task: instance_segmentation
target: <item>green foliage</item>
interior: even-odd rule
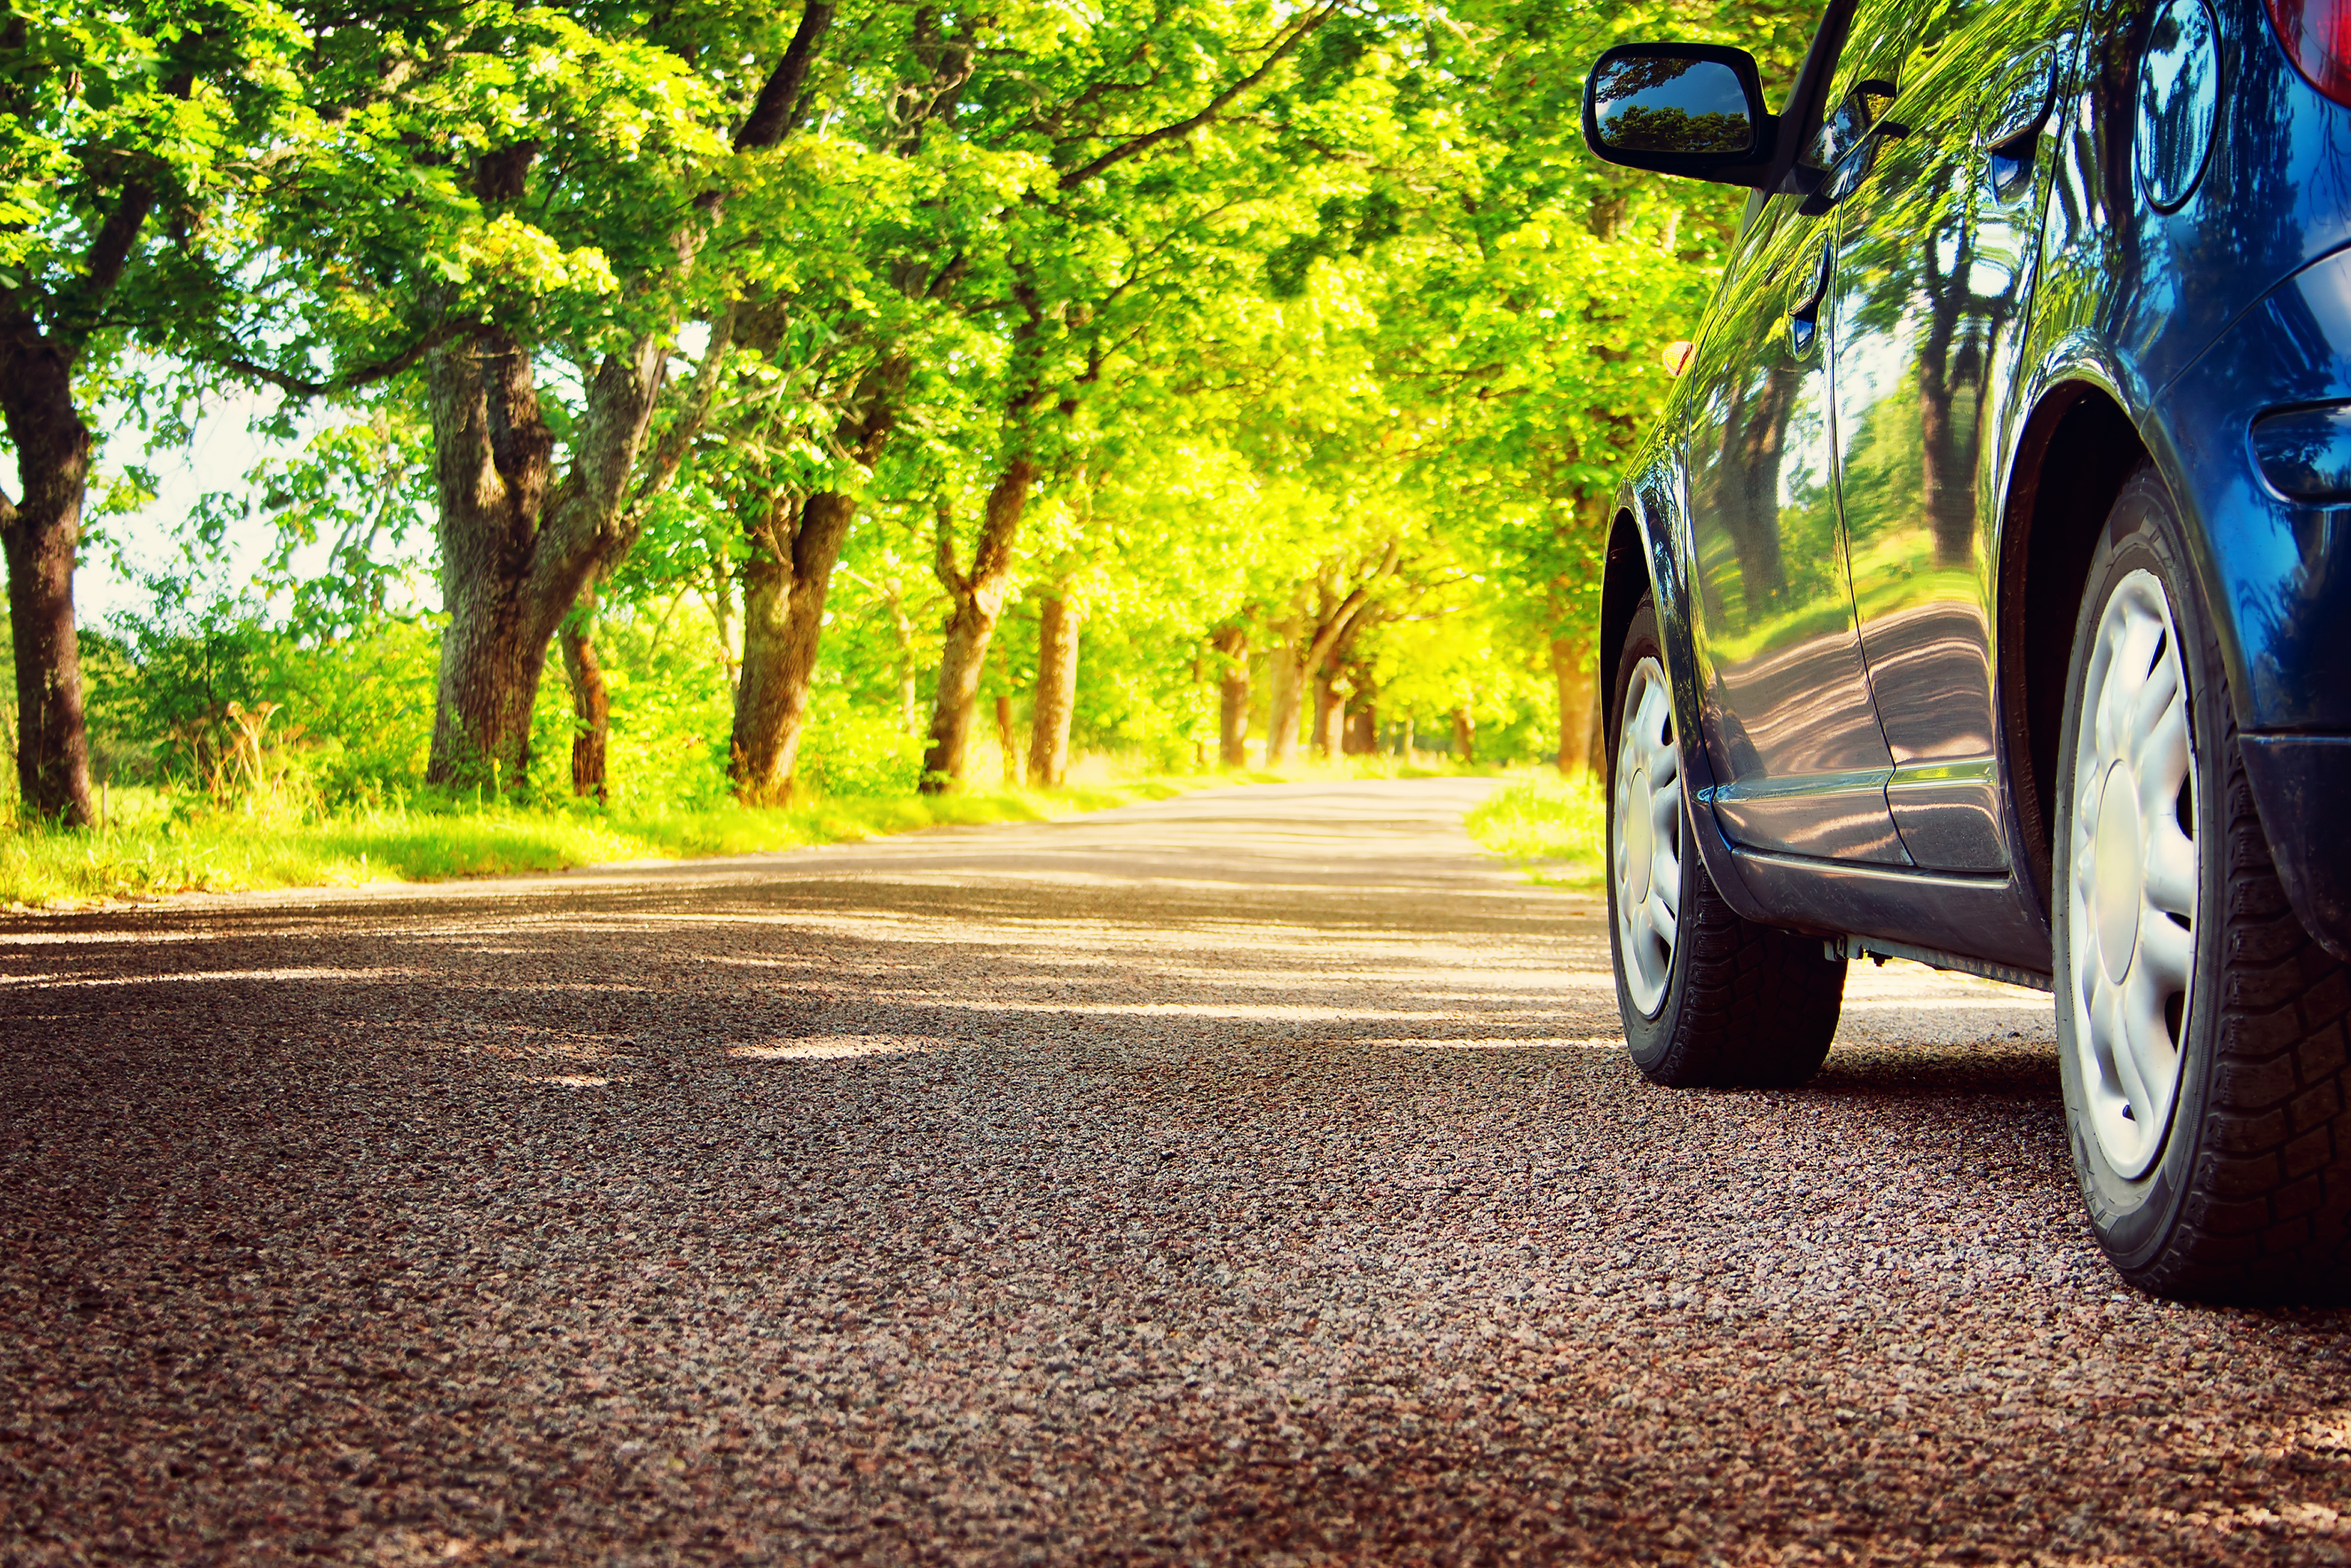
[[[820,690],[816,696],[798,777],[818,794],[836,798],[873,798],[912,794],[921,779],[922,741],[898,726],[894,715],[882,715],[852,706],[843,692],[836,687]]]
[[[188,308],[152,315],[89,379],[161,453],[190,438],[199,401],[230,371],[335,397],[273,406],[262,424],[300,442],[179,523],[177,572],[199,577],[235,544],[264,546],[253,582],[180,595],[90,641],[101,771],[211,800],[241,712],[276,703],[260,747],[287,812],[419,810],[440,630],[431,520],[455,476],[438,471],[421,352],[491,325],[520,347],[558,446],[579,444],[598,361],[642,333],[674,360],[623,512],[635,546],[606,567],[593,633],[611,699],[609,809],[601,820],[723,811],[747,560],[760,526],[828,488],[859,503],[830,599],[799,778],[824,799],[887,801],[913,789],[949,602],[934,555],[941,508],[962,570],[989,491],[1015,456],[1037,465],[975,726],[991,754],[998,695],[1025,730],[1037,683],[1039,604],[1060,597],[1082,616],[1073,744],[1140,768],[1187,768],[1215,750],[1219,677],[1245,669],[1260,743],[1275,674],[1345,605],[1358,606],[1322,674],[1386,746],[1448,747],[1458,709],[1485,762],[1549,757],[1562,726],[1550,650],[1590,637],[1614,488],[1672,384],[1660,351],[1693,338],[1740,214],[1739,193],[1604,166],[1582,149],[1578,107],[1588,61],[1613,43],[1659,36],[1743,44],[1782,89],[1810,34],[1813,6],[1647,0],[1600,8],[1488,0],[1440,12],[1285,9],[1262,0],[1144,0],[982,14],[845,4],[833,18],[791,136],[741,152],[734,139],[801,15],[733,2],[659,14],[465,0],[288,24],[247,4],[235,86],[203,72],[177,97],[160,61],[188,45],[194,12],[27,13],[42,57],[81,61],[83,96],[10,123],[9,188],[29,214],[0,263],[38,270],[62,301],[102,201],[84,146],[142,149],[208,220],[154,246],[143,289],[177,277]],[[554,656],[538,693],[523,798],[550,811],[569,800],[573,706]],[[1503,794],[1528,822],[1583,809],[1530,778]],[[118,449],[108,506],[133,510],[156,486]]]
[[[109,789],[109,820],[98,830],[68,831],[34,821],[0,839],[0,906],[42,906],[198,891],[225,892],[288,886],[339,886],[547,873],[618,862],[746,854],[863,839],[934,826],[1042,821],[1166,797],[1213,780],[1141,779],[1042,794],[1021,790],[971,791],[946,797],[817,798],[789,808],[754,810],[727,803],[704,808],[623,811],[444,802],[362,806],[320,819],[240,809],[191,811],[185,798],[148,788]]]
[[[308,641],[281,626],[253,599],[219,594],[187,578],[151,579],[149,610],[114,618],[112,637],[87,641],[85,657],[97,775],[104,783],[149,784],[219,801],[261,794],[313,810],[372,801],[418,788],[432,722],[431,690],[438,633],[421,622],[385,619],[338,638]]]
[[[134,0],[104,7],[18,0],[0,37],[0,278],[6,314],[28,318],[68,351],[113,346],[129,321],[162,337],[206,314],[237,257],[238,225],[222,204],[252,181],[260,149],[286,134],[298,90],[302,31],[291,10],[260,0]],[[173,233],[152,222],[126,232],[120,219],[134,210],[162,214]]]
[[[1599,890],[1605,874],[1605,801],[1599,783],[1591,774],[1564,779],[1552,769],[1518,773],[1468,814],[1465,823],[1473,838],[1489,851],[1517,861],[1531,882],[1586,891]]]

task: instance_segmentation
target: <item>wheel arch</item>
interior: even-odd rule
[[[2147,443],[2115,392],[2098,382],[2083,378],[2053,385],[2036,403],[2018,439],[2003,514],[1998,567],[1998,695],[2014,824],[2023,865],[2048,915],[2057,752],[2074,629],[2095,542],[2126,481],[2151,455]]]
[[[1613,705],[1614,676],[1631,622],[1643,596],[1652,591],[1651,570],[1645,539],[1630,502],[1620,499],[1611,524],[1604,552],[1594,693],[1603,719],[1604,740],[1611,757],[1616,740],[1610,711]],[[1604,760],[1597,770],[1605,776],[1607,766]]]

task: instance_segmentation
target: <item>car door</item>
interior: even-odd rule
[[[1872,706],[1839,536],[1833,465],[1832,401],[1821,317],[1834,256],[1834,217],[1805,212],[1802,196],[1773,195],[1754,220],[1693,362],[1687,444],[1694,642],[1707,699],[1707,744],[1721,781],[1707,795],[1727,836],[1741,845],[1831,858],[1905,864],[1905,855],[1883,795],[1893,764]]]
[[[1891,101],[1837,196],[1838,251],[1830,305],[1838,481],[1860,640],[1893,770],[1886,788],[1889,809],[1911,859],[1924,867],[1990,873],[2008,868],[1996,765],[1992,647],[1993,528],[2006,455],[1993,448],[2025,320],[2047,161],[2041,150],[2061,36],[2070,26],[2076,0],[1954,0],[1924,10],[1890,83]]]

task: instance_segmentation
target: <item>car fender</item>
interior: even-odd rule
[[[1612,547],[1603,612],[1621,603],[1623,622],[1629,622],[1639,587],[1646,585],[1655,607],[1675,715],[1677,744],[1684,784],[1682,793],[1687,835],[1725,901],[1745,919],[1765,921],[1770,915],[1750,891],[1715,814],[1702,800],[1717,783],[1707,742],[1708,708],[1695,652],[1689,578],[1685,567],[1689,543],[1686,507],[1686,476],[1669,442],[1659,437],[1619,491],[1612,517],[1630,519],[1639,541],[1638,580],[1629,580],[1618,573],[1632,563],[1620,561]],[[1611,622],[1614,632],[1603,638],[1603,689],[1613,707],[1616,656],[1624,641],[1620,623]],[[1612,775],[1616,735],[1612,722],[1607,734]]]
[[[2202,605],[2219,638],[2231,687],[2232,706],[2244,722],[2249,691],[2243,645],[2199,496],[2201,489],[2164,413],[2167,389],[2148,385],[2131,357],[2102,334],[2079,329],[2052,342],[2034,365],[2020,433],[2032,425],[2052,402],[2075,401],[2088,391],[2103,395],[2116,406],[2136,433],[2142,453],[2153,462],[2185,524]],[[2002,538],[1993,541],[1995,549],[2005,549],[2005,533],[2015,520],[2010,502],[2019,480],[2012,460],[1999,513]],[[2029,457],[2021,442],[2013,448],[2016,459]],[[2097,519],[2083,519],[2085,526],[2095,527]]]

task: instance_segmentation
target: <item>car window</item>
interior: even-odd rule
[[[1833,111],[1856,94],[1896,98],[1912,77],[1930,68],[1974,21],[1997,7],[1998,0],[1878,0],[1861,8],[1841,54],[1829,100]]]
[[[1890,110],[1907,81],[1931,69],[1974,19],[1997,6],[1998,0],[1930,0],[1923,5],[1913,0],[1873,0],[1857,13],[1839,58],[1823,123],[1799,156],[1799,164],[1820,172],[1830,170],[1851,151]]]
[[[1797,159],[1801,166],[1821,172],[1831,169],[1863,139],[1896,93],[1896,78],[1916,19],[1902,0],[1869,0],[1855,16],[1843,45],[1821,124]]]
[[[1919,7],[1895,0],[1891,3],[1866,4],[1856,16],[1840,56],[1829,99],[1832,106],[1840,104],[1865,82],[1882,82],[1898,91],[1900,72],[1920,25]]]

